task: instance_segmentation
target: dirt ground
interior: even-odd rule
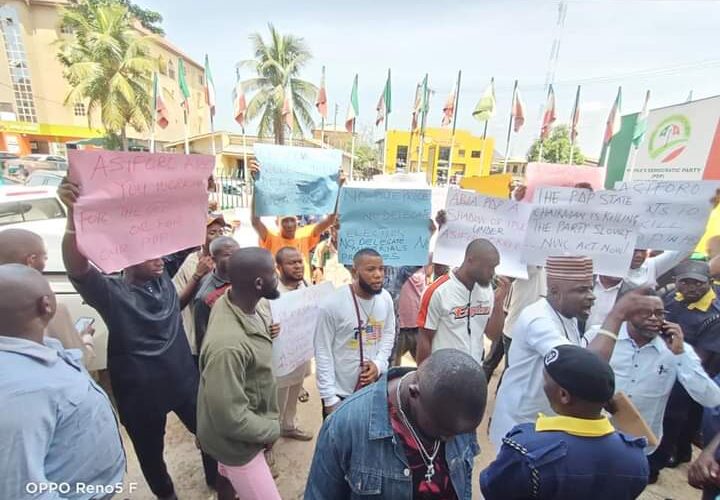
[[[167,421],[165,457],[180,500],[203,500],[215,498],[213,492],[205,486],[200,455],[194,444],[194,438],[172,413]],[[281,475],[276,481],[283,500],[296,500],[302,498],[314,448],[315,442],[300,442],[281,438],[274,447],[276,459]],[[701,493],[687,485],[687,463],[675,469],[664,469],[657,484],[649,486],[640,498],[644,500],[683,500],[700,499]],[[123,438],[128,460],[125,493],[117,497],[143,500],[153,500],[153,496],[144,480],[130,441],[123,430]],[[312,396],[308,403],[298,405],[298,417],[301,427],[317,434],[321,425],[321,408],[314,377],[306,378],[305,387]],[[495,456],[487,436],[487,417],[477,431],[481,452],[475,461],[473,488],[473,499],[481,499],[478,480],[479,472],[488,465]],[[494,404],[494,394],[498,376],[497,371],[491,382],[491,388],[486,415],[491,414]],[[135,483],[131,494],[130,483]]]

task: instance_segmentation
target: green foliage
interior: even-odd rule
[[[75,7],[86,10],[85,12],[90,13],[92,7],[112,5],[121,5],[127,8],[131,15],[145,28],[151,32],[158,35],[164,35],[164,30],[159,26],[163,19],[162,15],[158,12],[143,8],[133,3],[129,0],[72,0],[71,4]]]
[[[149,37],[139,35],[132,25],[132,16],[126,7],[114,2],[101,5],[99,1],[97,5],[89,3],[72,5],[62,10],[61,24],[73,27],[74,36],[61,41],[58,57],[64,67],[64,76],[71,88],[65,99],[65,104],[88,102],[88,125],[92,128],[92,115],[95,110],[99,110],[102,124],[108,134],[119,134],[123,140],[123,145],[127,150],[126,129],[129,125],[139,132],[147,128],[152,118],[151,89],[151,77],[157,62],[149,56],[148,45]]]
[[[554,128],[551,132],[548,138],[542,141],[542,159],[538,159],[540,151],[540,138],[536,139],[528,151],[528,160],[533,162],[540,161],[554,163],[569,163],[570,157],[571,144],[569,132],[569,127],[565,125],[561,125]],[[573,164],[584,164],[585,158],[576,142],[573,151]]]
[[[358,144],[355,149],[354,172],[354,177],[359,178],[370,178],[374,175],[382,173],[382,168],[378,168],[378,162],[379,160],[377,148],[369,144]]]
[[[284,144],[287,126],[282,111],[286,91],[289,87],[292,94],[294,133],[297,137],[303,135],[303,126],[309,129],[315,125],[312,115],[317,89],[315,85],[299,78],[300,70],[311,60],[311,54],[303,39],[292,35],[282,35],[269,23],[270,39],[266,42],[260,33],[254,33],[250,37],[254,50],[254,59],[243,62],[242,64],[255,70],[257,77],[243,82],[245,91],[257,91],[248,104],[247,117],[251,120],[259,116],[258,135],[262,137],[274,135],[276,144]]]

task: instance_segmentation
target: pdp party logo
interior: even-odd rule
[[[659,124],[654,130],[651,135],[648,147],[649,156],[654,160],[659,160],[664,163],[670,162],[679,156],[686,149],[691,133],[691,124],[685,115],[676,114],[668,117]]]

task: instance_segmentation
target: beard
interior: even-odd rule
[[[378,295],[383,292],[382,291],[382,287],[376,290],[370,284],[365,281],[360,277],[358,277],[358,283],[361,289],[365,292],[371,295]]]

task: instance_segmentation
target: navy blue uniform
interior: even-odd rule
[[[633,499],[639,496],[647,484],[649,471],[648,463],[643,450],[646,445],[645,438],[634,438],[615,431],[607,419],[597,421],[585,420],[568,417],[546,417],[540,416],[537,424],[522,424],[513,428],[503,440],[503,445],[495,461],[481,473],[480,482],[485,500],[518,500],[522,499],[585,500],[611,500]]]

